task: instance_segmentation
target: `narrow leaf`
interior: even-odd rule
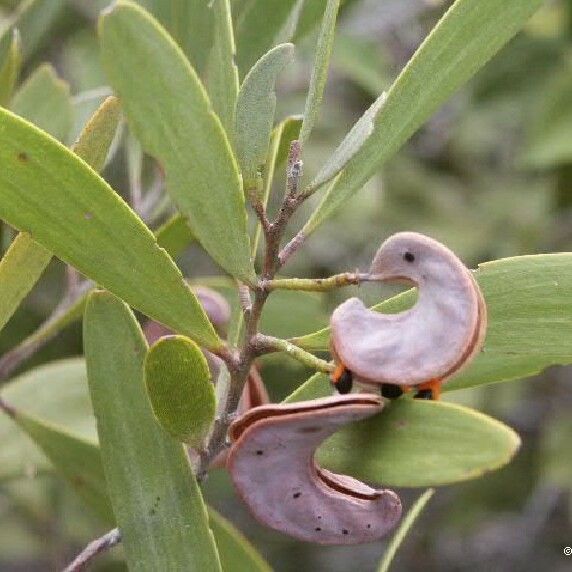
[[[89,397],[84,359],[72,358],[49,363],[30,370],[19,376],[1,388],[1,397],[20,414],[40,420],[51,427],[58,426],[65,432],[83,441],[97,444],[97,434]],[[50,466],[45,457],[23,432],[17,426],[9,416],[0,414],[0,440],[3,444],[0,450],[0,482],[23,477],[31,472],[35,474],[48,470]]]
[[[563,365],[572,363],[572,322],[567,318],[572,312],[572,253],[523,256],[482,263],[474,274],[484,294],[488,312],[488,330],[483,351],[469,367],[443,386],[446,391],[525,377],[538,373],[550,365]],[[329,327],[315,333],[293,339],[294,343],[306,349],[314,351],[327,350],[329,346]],[[414,304],[415,294],[411,291],[385,301],[372,308],[378,311],[392,313],[404,310]]]
[[[312,0],[310,1],[305,1],[299,19],[296,31],[293,40],[296,44],[302,40],[319,26],[322,20],[328,1],[329,0]],[[341,3],[346,6],[350,4],[353,0],[345,0]]]
[[[77,155],[85,160],[96,172],[100,172],[104,168],[109,151],[117,130],[118,125],[121,117],[121,107],[118,99],[114,97],[109,97],[102,104],[88,122],[84,128],[78,140],[73,146],[73,150]]]
[[[115,516],[122,535],[130,570],[221,570],[216,547],[209,527],[206,509],[183,446],[163,431],[156,422],[144,386],[144,361],[147,348],[143,335],[135,318],[126,305],[108,293],[98,292],[90,295],[84,320],[84,340],[90,391],[97,420],[104,469]]]
[[[316,54],[308,93],[305,105],[304,118],[300,134],[300,140],[302,147],[308,140],[311,132],[316,122],[321,104],[326,84],[331,55],[334,41],[336,21],[340,4],[340,0],[328,0],[322,22],[322,25],[316,48]]]
[[[380,48],[379,43],[373,38],[360,37],[344,35],[336,39],[335,65],[337,73],[348,79],[354,84],[371,96],[376,97],[389,85],[390,81],[388,74],[390,66],[384,53]]]
[[[318,173],[310,185],[310,189],[314,190],[334,179],[346,166],[366,142],[373,132],[375,120],[385,101],[386,97],[385,91],[366,111],[362,116],[355,124]]]
[[[223,571],[230,572],[273,572],[268,564],[237,528],[213,509],[209,506],[208,510],[209,516],[209,522],[213,532],[219,552]]]
[[[272,48],[297,4],[297,0],[251,0],[246,6],[237,23],[237,63],[241,76],[245,75],[262,55]]]
[[[105,478],[101,461],[100,451],[97,443],[82,439],[68,432],[61,427],[16,411],[14,419],[18,425],[40,448],[56,469],[70,484],[83,501],[96,511],[94,512],[107,522],[113,519],[113,512],[105,491]]]
[[[288,17],[278,32],[274,39],[273,43],[278,44],[290,41],[295,35],[298,25],[299,20],[302,14],[303,8],[306,3],[306,0],[297,0]]]
[[[30,232],[35,240],[59,257],[154,319],[211,347],[216,347],[220,342],[197,300],[186,284],[179,270],[165,252],[159,248],[151,232],[112,189],[76,155],[36,128],[7,111],[0,110],[0,216],[16,228]]]
[[[514,431],[498,421],[476,411],[446,402],[416,400],[405,397],[388,403],[381,414],[347,428],[335,434],[319,449],[319,459],[327,468],[368,481],[390,486],[424,487],[441,485],[474,478],[503,466],[514,456],[520,444],[520,439]],[[284,401],[289,403],[331,395],[332,389],[327,375],[315,374]]]
[[[166,173],[167,187],[183,213],[188,217],[192,231],[208,253],[229,273],[246,281],[255,279],[246,224],[246,213],[238,169],[220,121],[216,117],[200,81],[182,53],[162,28],[143,10],[129,2],[119,2],[99,20],[104,62],[109,72],[110,81],[118,93],[132,127],[145,149],[162,163]]]
[[[235,140],[236,150],[243,177],[243,183],[246,190],[256,188],[257,174],[262,171],[266,161],[276,106],[275,84],[278,76],[285,66],[291,62],[293,55],[294,48],[292,44],[282,44],[272,49],[261,58],[248,73],[240,89],[236,110]]]
[[[175,258],[181,254],[187,246],[195,240],[194,236],[187,223],[186,219],[182,215],[178,214],[172,217],[156,230],[155,235],[159,246],[167,251],[171,257]]]
[[[22,55],[21,54],[21,44],[19,32],[15,28],[12,33],[12,39],[6,55],[3,60],[0,60],[0,106],[6,107],[10,100],[15,87],[17,83],[20,71]]]
[[[12,99],[10,107],[13,112],[33,123],[38,127],[63,142],[67,140],[73,124],[73,111],[68,84],[58,77],[53,67],[48,64],[43,64],[36,70],[18,90]]]
[[[291,142],[298,139],[304,116],[298,115],[286,117],[275,129],[281,129],[279,148],[277,152],[275,169],[277,170],[283,166],[286,163],[290,147]]]
[[[391,541],[386,549],[382,560],[377,572],[388,572],[397,552],[411,528],[435,492],[434,489],[428,489],[419,497],[403,519],[399,527],[395,533]]]
[[[48,320],[34,332],[27,337],[16,347],[0,359],[0,372],[5,368],[12,370],[8,363],[15,355],[29,357],[40,347],[46,344],[64,329],[82,318],[89,291],[88,290],[64,311],[57,313],[52,319]],[[176,215],[155,232],[159,246],[167,251],[173,257],[178,256],[194,239],[184,217]],[[36,248],[41,250],[42,246],[36,243]]]
[[[25,62],[41,44],[46,36],[60,17],[66,7],[66,0],[28,0],[20,3],[18,7],[10,20],[10,25],[4,29],[0,39],[0,60],[7,51],[12,38],[13,31],[17,29],[20,34],[22,42],[22,55]]]
[[[570,134],[572,130],[572,112],[569,105],[572,97],[572,65],[568,60],[550,80],[543,90],[536,108],[529,119],[528,135],[521,159],[525,166],[536,168],[547,168],[570,163],[572,156],[572,144]]]
[[[374,131],[328,192],[303,229],[303,234],[308,235],[366,183],[369,178],[391,157],[446,99],[480,69],[510,38],[514,36],[541,4],[543,0],[507,0],[499,4],[498,0],[456,0],[416,52],[389,90],[387,99],[376,119]]]
[[[51,259],[52,254],[40,244],[31,239],[30,235],[21,232],[16,238],[0,264],[0,282],[2,290],[3,304],[0,304],[0,330],[39,278]],[[93,167],[97,169],[102,168],[109,147],[114,136],[119,118],[119,108],[115,97],[110,99],[99,109],[82,133],[74,148],[75,152]],[[47,327],[29,337],[30,347],[43,337],[48,337],[52,335],[55,324],[51,322]],[[66,318],[60,315],[58,322]],[[26,350],[21,346],[22,351]]]
[[[54,338],[57,334],[68,326],[82,319],[87,293],[80,296],[68,305],[67,300],[62,302],[61,306],[31,334],[3,355],[0,359],[0,371],[3,377],[7,378],[28,359],[32,357],[36,352]],[[41,248],[39,244],[35,243],[37,248]]]
[[[160,340],[150,348],[145,363],[145,379],[147,391],[155,416],[163,428],[175,438],[194,447],[200,447],[208,433],[214,419],[216,406],[214,388],[206,358],[196,344],[189,339],[182,336],[171,336]]]
[[[387,405],[382,413],[363,422],[357,423],[337,433],[320,448],[318,456],[321,463],[330,470],[352,475],[362,480],[381,483],[386,486],[427,487],[447,484],[479,477],[508,463],[519,449],[520,438],[512,429],[493,419],[476,411],[450,403],[426,401],[402,398]]]
[[[51,259],[51,253],[42,246],[34,242],[28,233],[20,233],[16,237],[0,262],[0,331],[4,327],[25,297],[38,280]]]
[[[235,111],[239,88],[238,70],[235,64],[235,47],[231,13],[230,0],[213,0],[214,18],[214,44],[209,59],[207,88],[214,110],[220,119],[230,140],[233,136]]]
[[[292,403],[300,401],[304,401],[324,397],[332,396],[332,386],[329,376],[320,372],[318,372],[313,375],[282,401],[285,403]]]
[[[214,32],[213,11],[208,0],[158,0],[153,3],[153,12],[157,18],[166,28],[189,59],[196,70],[200,74],[204,71],[213,41]]]

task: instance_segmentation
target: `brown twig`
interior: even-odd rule
[[[108,550],[121,542],[121,533],[118,528],[114,528],[99,538],[89,543],[83,551],[75,558],[73,562],[66,567],[63,572],[79,572],[85,569],[88,564],[99,554]]]
[[[205,474],[211,462],[226,445],[226,438],[233,414],[237,407],[252,364],[261,351],[257,337],[261,315],[269,293],[264,284],[273,279],[280,266],[279,252],[282,238],[287,225],[292,216],[304,199],[298,192],[302,170],[302,162],[300,158],[300,146],[298,141],[292,141],[288,158],[286,189],[285,196],[274,221],[269,222],[264,205],[260,202],[255,204],[254,208],[263,228],[266,244],[266,248],[261,279],[258,285],[253,288],[254,298],[250,310],[245,316],[245,333],[243,346],[239,353],[238,359],[227,363],[230,375],[230,384],[224,411],[216,423],[208,443],[198,463],[197,474],[200,479]]]
[[[292,256],[301,248],[304,243],[306,239],[306,235],[301,231],[299,231],[283,248],[280,252],[279,255],[280,266],[283,267]]]

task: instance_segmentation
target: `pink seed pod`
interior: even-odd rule
[[[216,291],[204,286],[197,286],[191,288],[217,332],[221,335],[225,335],[231,312],[230,306],[224,297]],[[173,334],[173,331],[158,322],[149,320],[144,326],[144,334],[150,346],[160,338],[164,336]]]
[[[336,474],[319,467],[314,460],[315,451],[322,442],[344,425],[369,417],[381,411],[383,406],[379,397],[368,394],[343,395],[284,405],[267,405],[252,409],[232,424],[229,434],[233,443],[228,457],[227,466],[237,491],[257,519],[265,525],[301,540],[321,544],[343,545],[370,542],[385,536],[400,521],[401,503],[399,497],[390,490],[373,488],[349,476]]]
[[[231,311],[230,306],[223,296],[210,288],[202,286],[196,286],[191,289],[197,297],[209,319],[213,324],[219,334],[225,334],[231,315]]]
[[[484,342],[487,320],[485,303],[479,287],[471,273],[451,251],[439,242],[418,233],[404,232],[393,235],[382,244],[372,262],[370,273],[379,281],[405,281],[418,287],[418,301],[412,308],[397,314],[384,314],[368,309],[358,298],[350,298],[336,308],[331,317],[331,347],[336,361],[352,372],[354,378],[364,383],[409,386],[445,381],[466,366],[481,349]]]

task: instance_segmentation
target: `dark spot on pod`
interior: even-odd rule
[[[315,530],[315,531],[319,531],[318,532],[322,530],[320,527],[316,527]]]
[[[300,433],[312,433],[319,432],[321,429],[321,427],[317,426],[311,426],[309,427],[304,427],[299,430]]]
[[[19,152],[17,156],[18,160],[22,162],[26,162],[28,161],[28,157],[27,153],[23,152]]]
[[[371,529],[371,524],[368,524],[367,527],[369,529]]]
[[[264,451],[263,453],[263,450],[257,450],[256,453],[256,455],[263,455]]]
[[[300,497],[301,496],[301,492],[297,492],[293,494],[293,498],[296,499]]]
[[[342,532],[343,535],[348,535],[349,533],[349,531],[347,529],[343,529]]]
[[[343,395],[351,392],[353,384],[353,376],[351,370],[345,369],[341,376],[335,384],[335,388],[337,389],[338,393]]]
[[[321,520],[323,518],[321,517],[323,516],[319,515],[316,517]]]

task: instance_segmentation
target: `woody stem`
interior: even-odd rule
[[[237,355],[225,360],[230,376],[230,382],[223,411],[216,423],[210,438],[200,458],[196,476],[199,480],[205,475],[209,465],[224,447],[233,412],[235,412],[252,365],[255,359],[261,353],[258,344],[258,332],[261,315],[270,291],[265,288],[265,284],[272,281],[281,265],[279,257],[280,246],[287,224],[298,207],[304,200],[299,194],[299,184],[302,172],[302,162],[300,158],[300,147],[298,141],[293,141],[289,153],[285,196],[274,221],[270,222],[263,202],[257,202],[254,207],[261,224],[265,239],[265,254],[261,279],[258,285],[250,288],[255,295],[251,305],[245,304],[246,298],[244,291],[241,295],[244,311],[244,342]],[[316,363],[324,361],[315,357]]]

